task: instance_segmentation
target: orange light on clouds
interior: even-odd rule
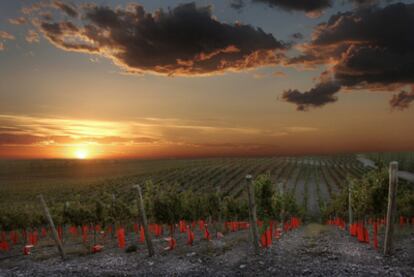
[[[350,120],[334,121],[340,128],[333,126],[324,116],[315,122],[302,122],[297,125],[292,122],[266,122],[228,123],[219,121],[189,120],[174,118],[135,118],[131,120],[112,121],[49,117],[5,115],[0,114],[0,158],[55,158],[78,159],[127,158],[199,157],[252,155],[250,156],[266,155],[323,154],[345,152],[408,150],[413,149],[412,139],[414,135],[414,129],[407,129],[403,119],[393,124],[382,124],[386,126],[392,126],[394,132],[386,132],[369,122]],[[391,115],[395,117],[401,117],[400,113]],[[398,135],[404,132],[404,136]]]

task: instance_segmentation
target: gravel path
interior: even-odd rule
[[[111,249],[94,255],[78,256],[71,256],[63,263],[56,257],[43,260],[36,260],[31,257],[21,257],[17,259],[0,262],[0,276],[149,276],[157,275],[170,276],[233,276],[237,275],[250,276],[258,275],[287,276],[373,276],[414,276],[414,236],[413,232],[396,242],[396,253],[393,257],[385,258],[369,245],[359,243],[344,232],[334,227],[315,224],[310,224],[297,230],[287,233],[279,241],[275,241],[269,249],[261,250],[260,255],[253,255],[248,243],[248,231],[242,231],[235,233],[229,233],[223,240],[203,241],[198,241],[195,246],[184,246],[185,236],[178,237],[178,247],[172,251],[162,251],[162,245],[157,245],[157,256],[150,258],[146,257],[146,252],[142,247],[137,253],[126,253],[118,249]]]

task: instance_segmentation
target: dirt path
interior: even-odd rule
[[[143,275],[216,276],[253,275],[296,276],[300,275],[315,276],[414,276],[414,233],[412,232],[402,240],[396,242],[397,254],[393,257],[386,259],[369,245],[359,243],[344,232],[334,227],[312,224],[286,234],[279,241],[275,241],[269,249],[262,250],[259,255],[253,255],[249,247],[247,230],[229,234],[222,240],[204,241],[198,241],[196,246],[186,246],[184,235],[178,239],[178,247],[172,251],[163,251],[158,243],[157,256],[148,259],[144,249],[140,249],[137,253],[126,253],[118,249],[109,250],[98,254],[79,257],[71,257],[62,264],[57,257],[44,260],[35,260],[25,257],[15,260],[0,263],[0,276],[132,276]]]

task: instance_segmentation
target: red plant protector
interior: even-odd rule
[[[185,233],[186,231],[186,224],[185,220],[180,220],[179,223],[179,229],[180,233]]]
[[[137,223],[134,223],[133,226],[134,231],[137,235],[139,231],[139,227]]]
[[[14,245],[18,243],[18,233],[15,231],[11,231],[10,234],[10,239]]]
[[[31,250],[33,247],[33,245],[25,245],[23,249],[23,254],[25,255],[29,255],[31,254]]]
[[[405,220],[403,216],[400,216],[399,221],[400,227],[403,227],[405,223]]]
[[[204,237],[206,240],[210,240],[211,238],[210,239],[210,234],[207,227],[207,224],[205,224],[204,233]]]
[[[199,220],[198,224],[199,222],[199,227],[200,231],[203,231],[204,230],[205,224],[204,220]]]
[[[194,241],[195,236],[194,235],[194,234],[190,228],[187,228],[187,244],[192,246]]]
[[[41,230],[41,235],[42,237],[46,237],[47,235],[47,229],[44,227],[42,227]]]
[[[369,234],[367,228],[363,227],[364,237],[364,242],[369,244]]]
[[[62,242],[63,236],[63,230],[62,226],[59,225],[57,229],[58,234],[59,238],[59,240],[61,240]]]
[[[0,244],[0,250],[6,251],[6,252],[10,250],[9,243],[8,245],[7,241],[1,241]]]
[[[95,230],[98,234],[101,230],[101,227],[98,223],[96,226],[95,224]]]
[[[84,243],[86,243],[88,239],[88,230],[89,232],[88,226],[84,225],[82,227],[82,238]]]
[[[275,237],[276,239],[280,239],[281,235],[281,228],[276,228],[275,231]]]
[[[169,244],[167,248],[164,249],[168,250],[173,250],[176,246],[176,241],[173,237],[169,237],[165,240],[167,240]]]
[[[363,228],[362,223],[358,223],[357,230],[357,238],[359,242],[363,242],[365,241],[364,236],[364,232]]]
[[[145,239],[145,234],[143,226],[141,226],[140,231],[140,242],[143,243],[144,243]]]
[[[118,244],[119,248],[123,249],[124,247],[125,249],[125,232],[124,228],[120,228],[117,230]]]
[[[101,245],[97,244],[99,245],[94,245],[92,248],[92,253],[97,253],[102,251],[104,247],[105,246]]]
[[[75,226],[70,226],[69,229],[69,233],[74,236],[76,236],[78,233],[77,227]]]

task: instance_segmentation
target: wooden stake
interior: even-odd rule
[[[259,252],[259,234],[257,226],[257,219],[256,208],[254,190],[253,184],[252,177],[251,175],[246,175],[245,179],[246,179],[248,194],[249,205],[250,219],[250,227],[253,238],[252,240],[253,246],[254,249],[256,253]]]
[[[284,186],[282,182],[279,182],[280,190],[281,199],[282,203],[281,203],[282,205],[280,215],[281,222],[280,224],[280,228],[283,229],[283,225],[285,218],[285,209],[284,192]]]
[[[384,244],[384,255],[388,255],[391,253],[392,247],[393,226],[395,217],[395,211],[396,205],[395,201],[398,184],[398,174],[397,176],[398,168],[398,162],[394,161],[390,163],[389,170],[389,185],[388,202],[387,213],[386,224]]]
[[[114,220],[111,225],[112,227],[112,231],[111,236],[112,240],[115,236],[116,229],[115,222],[114,206],[115,204],[115,194],[112,193],[112,197],[111,212],[113,217],[113,221]]]
[[[56,245],[63,261],[65,258],[65,254],[63,246],[60,240],[57,232],[52,218],[50,214],[49,210],[43,197],[44,196],[40,194],[38,197],[40,200],[44,210],[45,215],[49,223],[50,229],[51,227],[53,237]]]
[[[137,188],[139,196],[139,198],[138,200],[140,205],[140,209],[142,221],[144,229],[144,233],[149,257],[153,256],[154,254],[154,249],[152,243],[151,235],[149,231],[145,209],[142,194],[140,185],[136,185],[133,187]]]
[[[349,226],[349,231],[351,228],[351,224],[353,224],[353,219],[352,202],[352,192],[351,194],[352,186],[352,182],[349,182],[348,185],[348,212],[349,220],[348,218]]]

